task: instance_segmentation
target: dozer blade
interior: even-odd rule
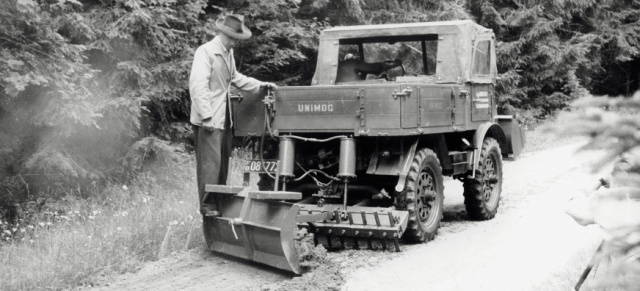
[[[205,202],[208,195],[216,195],[216,199],[220,213],[220,217],[204,217],[205,239],[210,250],[254,261],[299,274],[305,271],[300,267],[298,254],[294,246],[294,237],[297,230],[296,217],[299,211],[299,205],[280,201],[284,200],[301,200],[301,193],[293,192],[254,191],[250,192],[240,187],[216,185],[206,185]]]

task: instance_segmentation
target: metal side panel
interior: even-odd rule
[[[360,87],[354,86],[314,86],[312,87],[281,87],[276,93],[276,115],[273,122],[273,128],[282,132],[304,132],[312,130],[315,132],[322,131],[348,131],[352,132],[359,127],[359,123],[358,111],[360,107],[359,100],[359,93]]]
[[[507,140],[508,154],[516,158],[520,154],[526,142],[525,131],[519,126],[517,121],[513,117],[509,115],[500,115],[495,117],[497,122],[503,129]]]
[[[265,109],[265,105],[262,101],[266,94],[263,90],[257,93],[243,92],[243,99],[240,101],[232,101],[232,116],[234,132],[234,136],[245,136],[254,135],[254,136],[262,134],[264,127]]]
[[[297,252],[294,247],[294,233],[298,230],[295,218],[298,212],[298,207],[292,204],[286,203],[251,199],[247,198],[249,205],[247,212],[243,213],[243,224],[250,246],[254,252],[252,260],[282,269],[291,271],[297,274],[301,273]]]
[[[394,93],[399,93],[402,91],[399,84],[377,84],[375,85],[369,85],[365,87],[365,104],[364,113],[366,116],[366,127],[361,129],[365,131],[368,129],[376,130],[393,129],[397,129],[401,128],[401,97],[394,97]]]
[[[453,120],[452,118],[453,106],[452,102],[456,100],[452,99],[452,90],[451,86],[435,85],[417,85],[417,94],[419,110],[418,125],[420,127],[449,126],[453,125]]]
[[[471,122],[486,121],[490,119],[492,106],[494,106],[493,102],[494,90],[493,85],[487,84],[473,84],[471,88],[471,101],[470,99]]]
[[[238,196],[234,196],[224,195],[220,193],[213,193],[213,195],[217,195],[219,208],[222,217],[211,218],[213,217],[205,217],[210,223],[207,224],[211,233],[211,238],[210,250],[242,258],[249,259],[252,257],[252,251],[246,247],[245,243],[247,240],[245,233],[241,231],[238,227],[232,225],[233,220],[240,219],[245,199]]]

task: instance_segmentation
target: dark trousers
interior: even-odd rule
[[[225,185],[227,180],[229,159],[231,151],[231,131],[228,129],[216,129],[211,132],[200,126],[193,125],[195,154],[196,154],[197,172],[197,182],[200,206],[202,206],[206,184],[218,184]],[[218,207],[214,197],[208,198],[207,204],[214,205],[214,209]]]

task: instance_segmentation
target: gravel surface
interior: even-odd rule
[[[570,290],[602,238],[597,227],[581,227],[564,213],[566,202],[571,196],[581,193],[599,174],[589,172],[587,165],[598,157],[598,152],[574,154],[580,143],[525,153],[517,161],[504,161],[504,179],[501,205],[494,220],[480,222],[468,221],[464,209],[461,182],[449,179],[445,181],[445,210],[443,223],[435,240],[425,244],[401,245],[402,252],[351,250],[329,253],[324,265],[302,276],[296,276],[254,263],[208,252],[203,247],[189,252],[176,253],[159,261],[146,264],[138,273],[99,279],[101,287],[94,290],[350,290]]]

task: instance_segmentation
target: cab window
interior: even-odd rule
[[[490,40],[484,40],[478,42],[475,48],[473,69],[471,74],[478,75],[490,75],[490,48],[491,48],[490,44]]]

